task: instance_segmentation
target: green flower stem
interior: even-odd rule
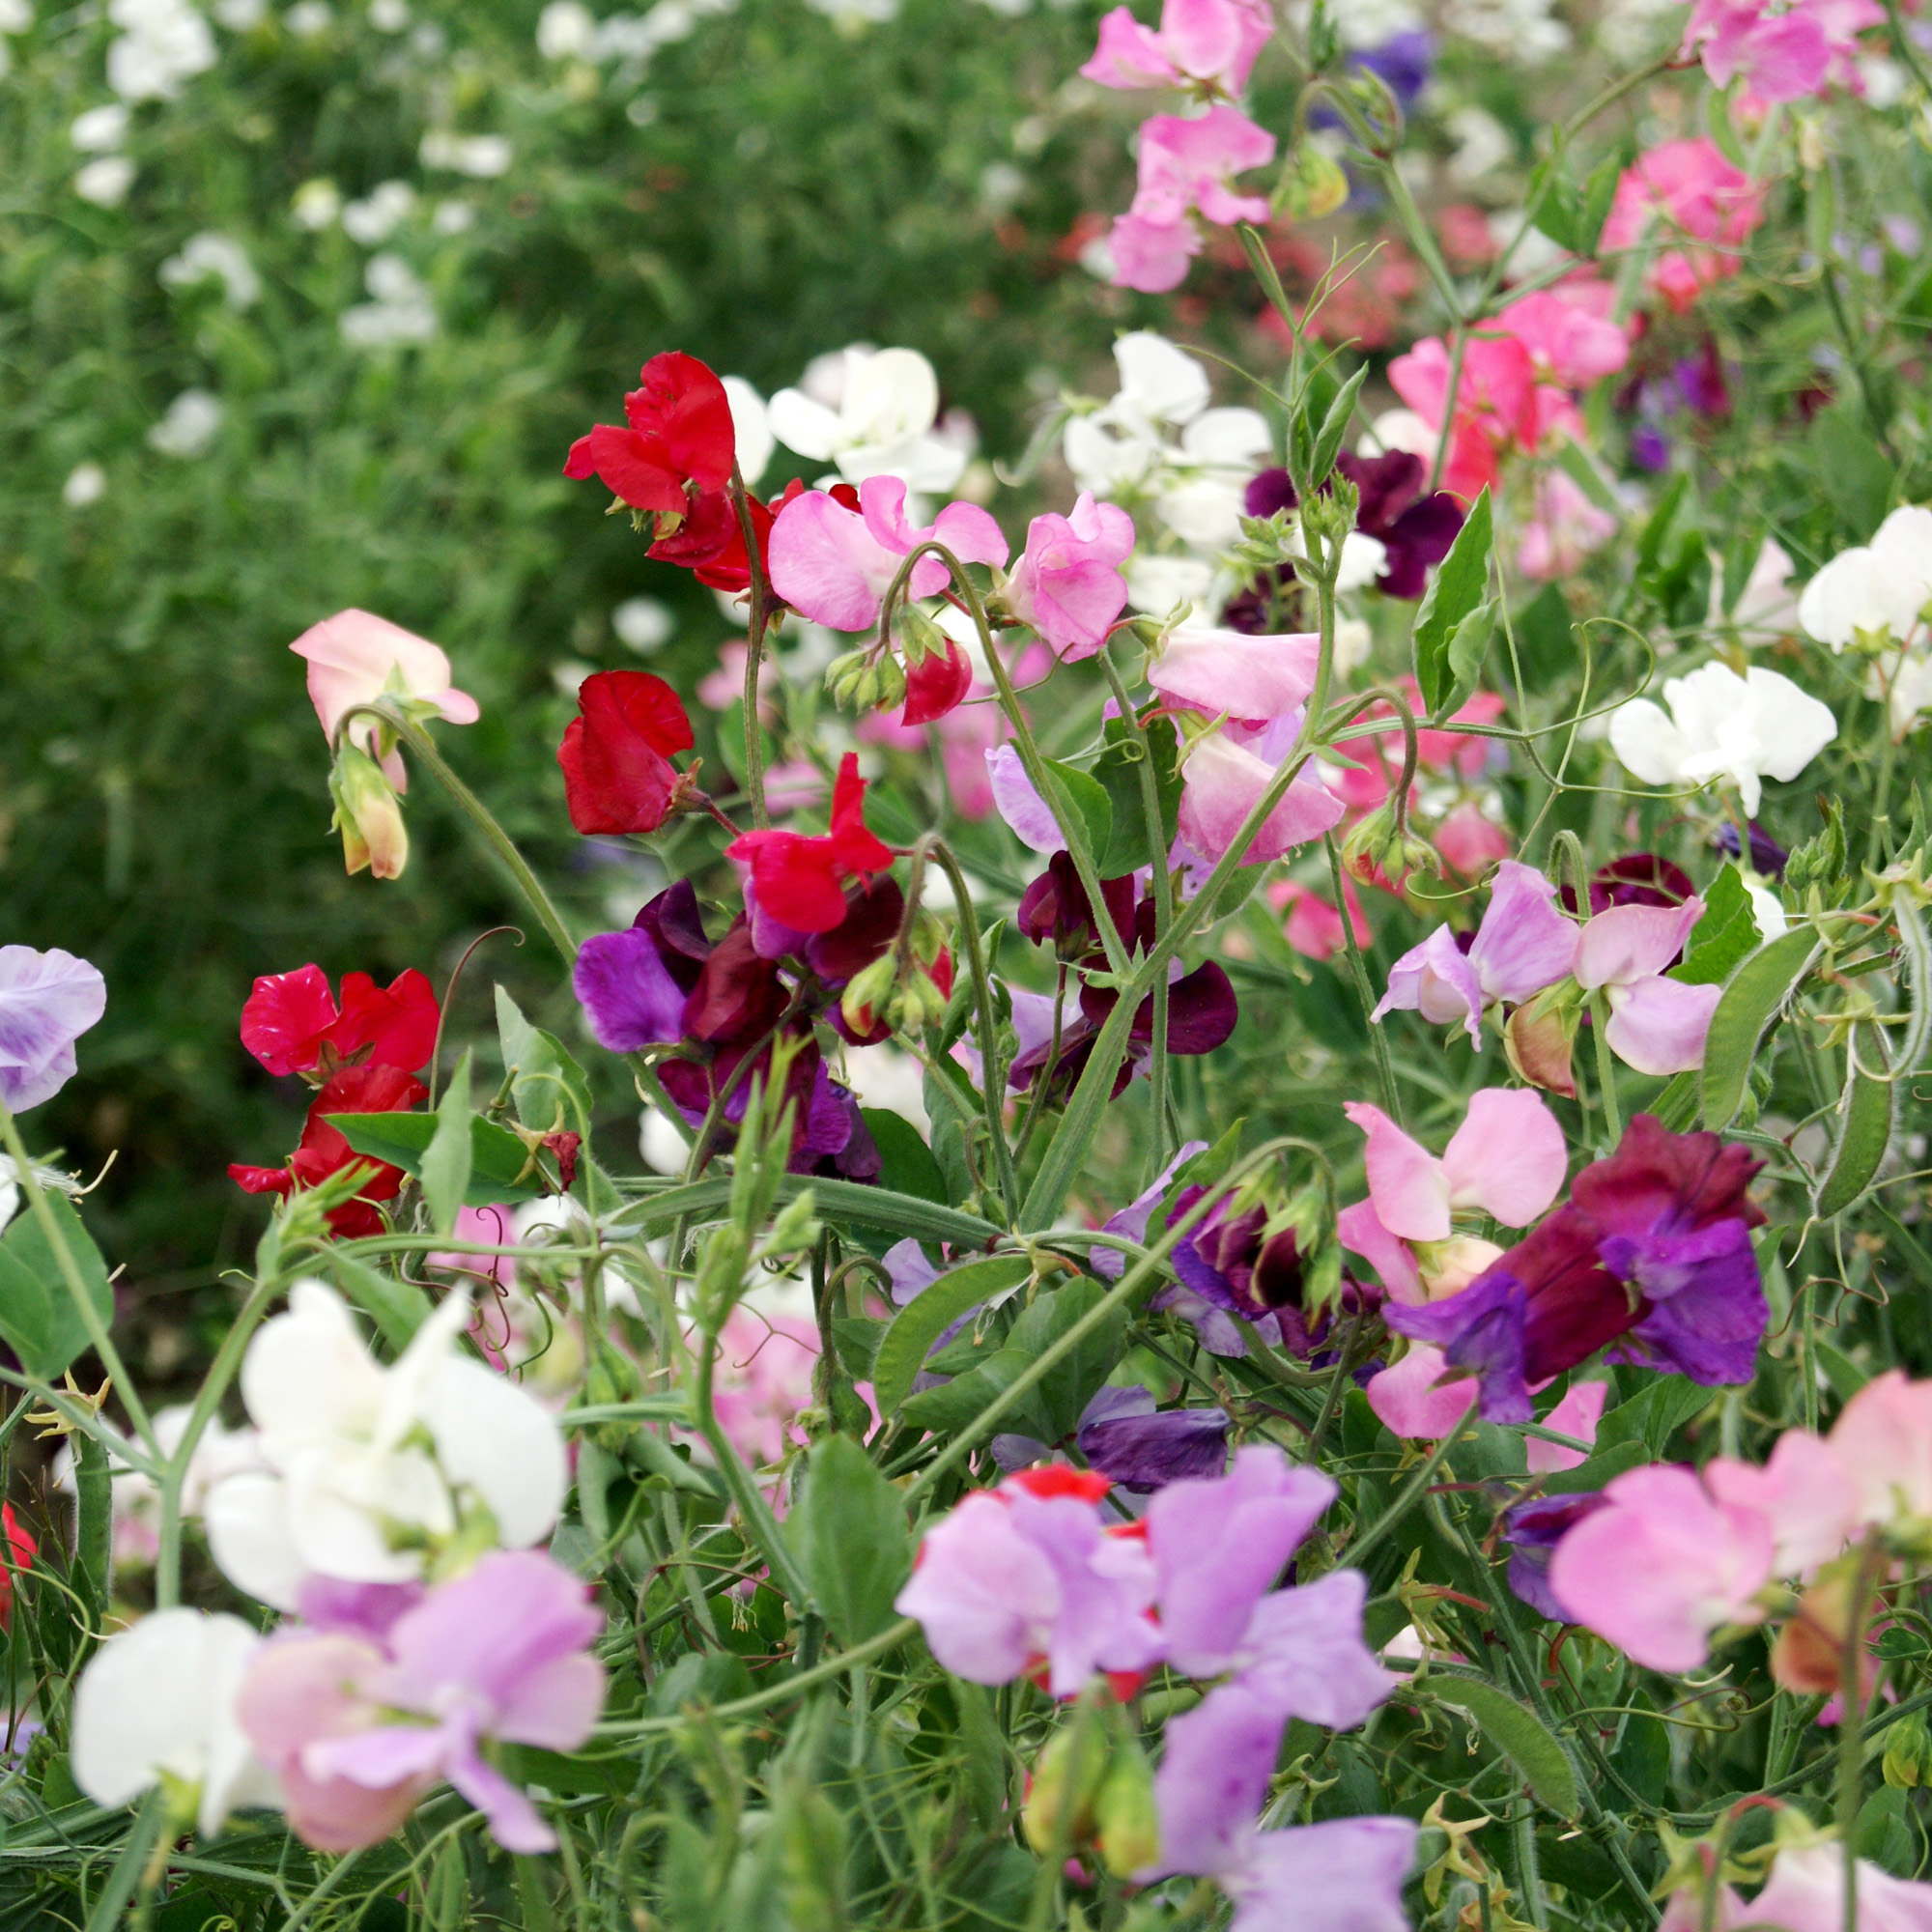
[[[1350,972],[1362,1008],[1385,1111],[1400,1126],[1405,1120],[1385,1034],[1374,1014],[1377,1001],[1350,914],[1338,843],[1331,830],[1322,834]]]
[[[768,607],[767,587],[743,476],[734,457],[728,490],[748,556],[749,588],[748,649],[743,697],[746,756],[746,790],[751,804],[754,829],[766,829],[771,821],[765,792],[762,735],[759,718],[759,688]]]
[[[1857,1859],[1854,1852],[1858,1821],[1862,1802],[1864,1739],[1863,1732],[1865,1639],[1874,1590],[1886,1568],[1887,1556],[1879,1537],[1871,1535],[1861,1552],[1853,1586],[1848,1623],[1840,1662],[1840,1710],[1834,1817],[1843,1857],[1843,1924],[1846,1932],[1856,1932],[1859,1925]]]
[[[1345,1545],[1340,1552],[1351,1568],[1361,1568],[1364,1555],[1379,1542],[1425,1494],[1447,1460],[1457,1439],[1477,1418],[1478,1399],[1473,1395],[1461,1419],[1445,1434],[1385,1509],[1367,1529]]]
[[[1622,1140],[1622,1123],[1617,1093],[1615,1058],[1606,1035],[1611,1014],[1606,993],[1600,989],[1592,997],[1591,1007],[1601,1105],[1604,1112],[1607,1152]]]
[[[147,1449],[156,1462],[164,1460],[149,1413],[109,1334],[108,1327],[88,1292],[75,1260],[35,1173],[13,1113],[0,1101],[0,1134],[14,1164],[16,1181],[26,1193],[29,1208],[40,1226],[98,1357],[112,1379],[131,1423]]]

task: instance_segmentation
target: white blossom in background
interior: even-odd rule
[[[1214,565],[1197,557],[1137,551],[1124,565],[1130,608],[1145,614],[1163,618],[1179,607],[1186,606],[1193,617],[1205,620],[1223,599],[1216,596],[1217,575]]]
[[[316,178],[302,184],[296,191],[291,202],[291,215],[298,226],[310,232],[320,232],[333,225],[344,211],[342,196],[333,181],[326,178]]]
[[[1608,0],[1596,26],[1597,43],[1619,63],[1632,63],[1647,52],[1662,51],[1666,41],[1673,45],[1681,36],[1681,0]]]
[[[125,200],[136,176],[135,163],[125,155],[105,155],[84,165],[73,178],[73,191],[83,199],[104,208],[119,207]]]
[[[217,23],[232,33],[248,33],[261,24],[268,14],[267,0],[216,0],[212,12]]]
[[[372,0],[367,13],[370,22],[379,32],[394,34],[404,31],[410,25],[411,15],[406,0]]]
[[[71,472],[63,485],[62,497],[67,506],[73,509],[86,508],[104,496],[107,486],[106,472],[99,463],[83,462]],[[10,1198],[6,1205],[6,1212],[0,1215],[0,1224],[11,1215],[12,1208]],[[14,1184],[9,1180],[0,1192],[10,1196]]]
[[[1708,621],[1714,625],[1727,622],[1748,640],[1787,634],[1797,624],[1797,597],[1791,586],[1793,567],[1790,557],[1775,540],[1767,537],[1761,544],[1749,573],[1727,617],[1723,608],[1724,587],[1720,569],[1714,572]]]
[[[579,0],[551,0],[539,16],[536,32],[536,43],[540,55],[549,60],[581,59],[589,56],[596,45],[597,20]]]
[[[33,23],[33,11],[27,0],[0,0],[0,78],[4,78],[12,68],[12,52],[5,36],[25,32]]]
[[[806,0],[806,4],[826,16],[842,31],[855,32],[868,25],[888,23],[897,16],[900,0]]]
[[[370,349],[429,340],[438,333],[439,320],[429,289],[399,256],[385,252],[372,256],[365,270],[365,284],[372,299],[345,310],[338,323],[342,337],[351,347]]]
[[[1807,583],[1797,605],[1799,621],[1806,635],[1839,652],[1861,636],[1888,633],[1895,642],[1907,642],[1918,623],[1922,609],[1932,598],[1932,509],[1907,505],[1889,514],[1868,545],[1851,548],[1830,560]]]
[[[1377,49],[1398,34],[1418,30],[1430,24],[1421,11],[1409,0],[1350,0],[1348,6],[1329,9],[1328,19],[1345,45],[1352,49]],[[1279,9],[1287,22],[1305,33],[1313,12],[1308,0],[1293,0]]]
[[[890,1111],[912,1122],[923,1138],[930,1137],[931,1125],[923,1096],[924,1070],[918,1059],[888,1042],[867,1046],[848,1046],[845,1051],[845,1082],[865,1107]]]
[[[740,376],[725,376],[721,380],[729,403],[733,425],[735,455],[746,488],[756,485],[767,469],[776,446],[767,404],[751,383]]]
[[[476,215],[474,208],[467,201],[451,198],[439,203],[432,219],[432,231],[440,236],[453,236],[469,232],[475,225]]]
[[[1915,724],[1919,716],[1932,710],[1932,654],[1903,654],[1889,683],[1888,698],[1893,736],[1902,738]]]
[[[809,461],[834,463],[844,479],[855,484],[877,475],[898,476],[913,493],[945,493],[956,483],[969,456],[956,438],[934,434],[939,403],[937,377],[924,355],[905,348],[879,350],[856,345],[813,359],[798,386],[780,390],[769,403],[769,428],[779,440]]]
[[[1478,105],[1463,105],[1446,116],[1445,128],[1459,145],[1445,164],[1451,181],[1464,186],[1482,181],[1514,156],[1516,145],[1508,132],[1493,115]]]
[[[332,24],[334,14],[325,0],[298,0],[298,4],[290,8],[284,17],[284,23],[291,32],[299,38],[312,39],[326,33]]]
[[[189,238],[179,253],[163,261],[156,274],[162,286],[172,289],[194,286],[213,276],[222,282],[226,304],[231,310],[245,310],[261,298],[261,281],[245,250],[231,236],[206,231]]]
[[[431,129],[422,136],[418,156],[426,168],[461,173],[475,179],[497,179],[509,171],[515,156],[511,142],[499,135],[462,136],[447,130]]]
[[[1551,0],[1451,0],[1443,14],[1443,24],[1452,32],[1520,63],[1531,64],[1547,59],[1570,46],[1573,38],[1569,27],[1550,14]]]
[[[554,1419],[521,1386],[455,1350],[470,1314],[469,1295],[461,1291],[442,1299],[391,1367],[373,1358],[341,1296],[316,1280],[296,1283],[287,1313],[266,1322],[249,1344],[241,1378],[242,1398],[256,1432],[264,1469],[227,1477],[210,1488],[203,1507],[214,1560],[240,1588],[278,1608],[294,1609],[301,1581],[312,1573],[366,1583],[407,1581],[422,1576],[435,1548],[469,1525],[495,1532],[488,1539],[503,1548],[527,1548],[548,1534],[557,1520],[568,1479],[562,1436]]]
[[[124,102],[110,102],[86,110],[76,117],[70,128],[70,140],[77,151],[89,154],[113,153],[124,146],[130,120],[130,111]]]
[[[265,1639],[239,1617],[178,1607],[156,1611],[108,1639],[85,1668],[75,1691],[70,1769],[78,1787],[99,1804],[119,1808],[168,1778],[196,1793],[197,1825],[204,1839],[217,1835],[231,1811],[251,1806],[280,1808],[281,1794],[272,1774],[256,1758],[237,1719],[237,1702],[247,1665]]]
[[[159,1491],[154,1482],[140,1471],[111,1462],[112,1547],[115,1566],[151,1567],[158,1552],[160,1525]],[[224,1477],[261,1466],[253,1430],[229,1430],[217,1416],[210,1419],[198,1439],[182,1486],[181,1512],[183,1519],[199,1517],[208,1488]],[[164,1455],[172,1456],[184,1439],[193,1409],[184,1403],[161,1409],[153,1418],[156,1441]],[[71,1444],[64,1442],[53,1460],[52,1474],[55,1488],[71,1498],[75,1493]]]
[[[624,601],[613,610],[611,620],[613,632],[628,648],[640,655],[647,655],[661,648],[676,631],[675,619],[670,608],[655,598],[640,596]]]
[[[1830,708],[1779,674],[1754,666],[1745,677],[1715,661],[1663,685],[1666,711],[1648,699],[1634,699],[1615,710],[1609,722],[1609,740],[1615,754],[1635,779],[1652,785],[1693,786],[1720,780],[1736,785],[1747,816],[1759,811],[1762,780],[1792,781],[1836,735],[1836,721]]]
[[[218,398],[201,388],[190,388],[176,396],[161,420],[150,429],[146,439],[152,448],[164,455],[188,461],[204,454],[212,445],[223,420],[224,409]]]
[[[342,227],[352,240],[364,246],[378,246],[413,212],[416,202],[415,189],[402,181],[388,181],[378,185],[367,198],[344,203],[339,211]]]
[[[207,19],[186,0],[109,0],[108,18],[121,32],[108,47],[105,71],[109,87],[126,101],[177,99],[187,80],[213,66],[218,54]]]

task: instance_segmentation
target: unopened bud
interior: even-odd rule
[[[1932,1740],[1922,1717],[1915,1715],[1896,1722],[1889,1727],[1883,1762],[1884,1782],[1895,1788],[1914,1789],[1925,1782],[1932,1772]]]
[[[930,616],[916,606],[909,605],[898,612],[895,624],[895,632],[904,653],[906,665],[915,668],[929,655],[945,657],[948,646],[947,636]]]
[[[868,1034],[876,1022],[875,1013],[893,991],[895,976],[895,961],[889,951],[862,969],[847,983],[840,998],[840,1010],[848,1026],[857,1034]]]
[[[826,668],[824,674],[825,689],[836,704],[843,708],[854,704],[858,686],[867,668],[869,653],[864,648],[845,653],[834,659]]]
[[[1529,1084],[1567,1097],[1575,1097],[1576,1088],[1572,1067],[1573,1047],[1580,1017],[1582,995],[1573,979],[1542,991],[1529,1002],[1515,1009],[1505,1030],[1505,1051],[1515,1072]]]
[[[1116,1877],[1126,1878],[1158,1862],[1160,1852],[1159,1821],[1151,1768],[1137,1741],[1130,1738],[1117,1742],[1094,1806],[1094,1842],[1104,1863]]]
[[[1350,190],[1347,175],[1338,162],[1312,140],[1304,139],[1296,143],[1288,156],[1272,199],[1276,210],[1297,220],[1316,220],[1333,213],[1347,202]]]
[[[381,767],[362,751],[345,741],[338,752],[328,783],[336,809],[331,825],[342,835],[346,868],[351,875],[369,868],[376,878],[399,878],[407,865],[409,842],[399,798]]]
[[[1411,834],[1393,798],[1361,819],[1343,842],[1344,867],[1360,882],[1373,884],[1382,880],[1398,882],[1412,870],[1425,868],[1437,873],[1440,869],[1439,859],[1428,842]]]

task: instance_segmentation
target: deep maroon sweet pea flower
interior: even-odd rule
[[[1605,1505],[1607,1499],[1602,1491],[1533,1498],[1510,1508],[1503,1517],[1503,1532],[1512,1551],[1507,1574],[1510,1586],[1519,1599],[1542,1616],[1560,1623],[1571,1620],[1552,1593],[1548,1580],[1552,1551],[1568,1530]]]
[[[1214,1305],[1250,1322],[1263,1321],[1286,1307],[1300,1305],[1303,1268],[1293,1228],[1267,1233],[1268,1214],[1258,1205],[1239,1210],[1227,1196],[1190,1235],[1176,1245],[1170,1260],[1184,1286]],[[1175,1214],[1181,1215],[1203,1196],[1205,1188],[1187,1187],[1176,1198]]]
[[[1063,850],[1051,854],[1046,870],[1028,886],[1018,904],[1016,923],[1019,931],[1036,946],[1051,943],[1060,958],[1076,961],[1101,945],[1094,911],[1069,854]],[[1134,915],[1134,887],[1131,875],[1101,881],[1102,899],[1118,933],[1129,932]]]
[[[1616,907],[1634,905],[1672,908],[1684,904],[1696,894],[1690,876],[1671,862],[1652,852],[1626,854],[1602,866],[1591,876],[1587,890],[1592,916]],[[1576,888],[1566,883],[1559,894],[1565,910],[1576,913]]]

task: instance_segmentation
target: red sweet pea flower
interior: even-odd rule
[[[669,812],[683,780],[668,760],[673,753],[691,751],[695,742],[687,712],[672,688],[661,678],[645,672],[620,670],[597,673],[585,679],[578,694],[582,716],[569,724],[556,755],[565,775],[568,809],[573,826],[583,835],[649,833],[658,829]]]
[[[299,1146],[284,1168],[262,1168],[232,1164],[229,1176],[247,1192],[287,1196],[315,1185],[353,1164],[367,1170],[356,1198],[328,1212],[330,1232],[343,1238],[381,1234],[384,1222],[372,1204],[395,1198],[406,1179],[401,1169],[355,1153],[344,1136],[327,1122],[328,1115],[412,1110],[428,1093],[412,1075],[393,1065],[368,1064],[344,1067],[322,1088],[310,1105]]]
[[[722,490],[733,468],[735,440],[728,399],[722,384],[708,367],[692,356],[672,352],[654,356],[641,370],[641,386],[624,398],[629,428],[599,424],[572,446],[563,473],[578,480],[595,474],[622,500],[636,509],[683,516],[688,510],[687,484],[695,485],[699,493]]]
[[[907,671],[907,696],[901,724],[912,727],[933,722],[952,711],[966,697],[972,683],[972,666],[953,639],[947,638],[944,652],[929,652]]]
[[[414,968],[404,971],[386,990],[378,988],[369,974],[352,973],[343,978],[339,1009],[324,972],[313,962],[292,972],[258,978],[241,1014],[241,1037],[245,1047],[271,1074],[282,1075],[321,1068],[327,1076],[348,1062],[414,1071],[427,1063],[433,1053],[440,1010],[428,980]]]
[[[742,836],[727,848],[727,856],[750,863],[758,905],[770,917],[801,932],[829,932],[846,919],[845,878],[855,875],[865,878],[890,867],[895,854],[864,825],[863,803],[866,782],[859,775],[854,753],[843,757],[835,785],[830,833],[823,837],[808,837],[784,831],[760,831]]]
[[[18,1520],[11,1504],[0,1504],[0,1530],[7,1546],[5,1566],[0,1567],[0,1632],[10,1628],[14,1603],[14,1573],[29,1569],[38,1553],[38,1540]]]

